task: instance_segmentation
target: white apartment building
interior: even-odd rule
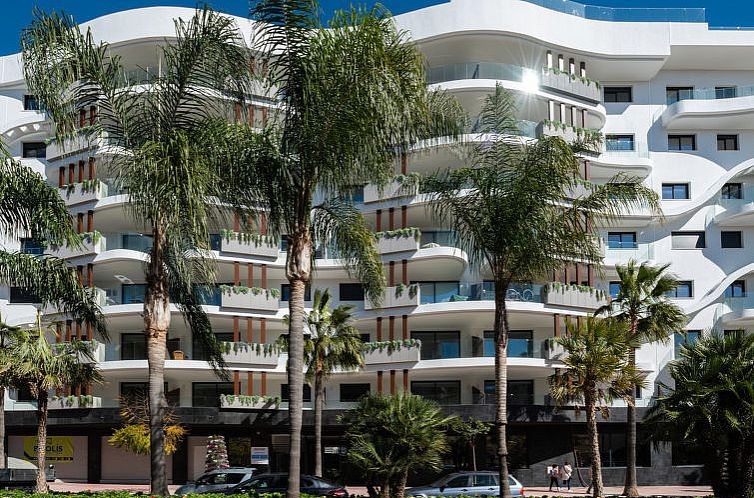
[[[604,228],[605,261],[602,269],[575,264],[552,277],[553,282],[521,283],[508,293],[512,332],[509,362],[510,434],[514,473],[526,486],[545,483],[545,465],[584,458],[584,416],[570,407],[556,408],[548,395],[548,378],[561,363],[544,341],[560,333],[566,321],[589,315],[613,289],[615,266],[632,258],[670,266],[683,282],[674,297],[688,314],[689,341],[705,330],[749,328],[754,318],[754,303],[745,290],[754,284],[754,260],[748,250],[754,243],[754,103],[754,32],[709,29],[702,9],[611,9],[553,0],[452,0],[395,17],[400,28],[408,31],[427,58],[429,84],[453,92],[473,119],[480,111],[482,99],[500,83],[516,96],[522,135],[559,134],[569,139],[582,128],[599,130],[607,137],[603,153],[584,158],[584,179],[600,183],[619,173],[636,175],[662,196],[663,222],[639,211],[625,215],[617,226]],[[376,232],[388,232],[378,241],[389,283],[382,308],[364,301],[362,290],[324,249],[318,256],[314,288],[329,288],[338,302],[354,304],[360,330],[371,344],[362,371],[335,374],[328,383],[325,419],[325,469],[344,480],[353,479],[340,464],[344,445],[336,416],[366,392],[411,392],[435,399],[451,413],[493,421],[492,284],[469,267],[467,254],[452,245],[452,237],[427,214],[428,197],[366,185],[357,201]],[[118,396],[145,389],[147,366],[141,314],[144,288],[143,265],[150,240],[126,213],[127,195],[113,190],[101,165],[108,155],[106,144],[62,147],[51,141],[50,124],[25,90],[18,54],[0,58],[0,132],[11,153],[59,188],[87,242],[84,250],[56,252],[79,270],[85,282],[100,290],[111,338],[109,342],[90,336],[106,382],[87,388],[70,390],[50,417],[50,435],[63,438],[71,450],[56,465],[58,477],[71,481],[132,482],[148,480],[148,460],[111,447],[106,441],[118,423]],[[219,382],[178,315],[170,328],[166,380],[168,397],[190,432],[185,444],[169,460],[169,474],[175,484],[195,478],[203,469],[207,434],[226,435],[233,465],[247,464],[250,447],[269,447],[271,469],[287,469],[285,356],[263,352],[285,331],[281,318],[287,313],[284,246],[239,241],[236,226],[215,227],[214,246],[222,289],[212,292],[205,305],[218,338],[229,343],[227,356],[232,382]],[[192,16],[191,9],[156,7],[119,12],[85,23],[146,80],[159,64],[154,46],[174,36],[173,18]],[[687,448],[666,446],[656,449],[642,443],[639,450],[639,483],[696,483],[702,480],[700,463]],[[606,482],[621,484],[625,462],[625,408],[617,404],[600,426]],[[639,366],[647,373],[647,385],[639,394],[640,417],[654,398],[681,336],[662,344],[645,344],[638,353]],[[6,405],[10,456],[21,456],[36,427],[29,395],[14,391]],[[446,145],[416,150],[396,166],[396,175],[459,166],[459,157]],[[0,290],[3,317],[12,323],[29,323],[35,312],[34,299],[18,289]],[[261,96],[248,104],[256,124],[264,124],[271,102]],[[480,468],[495,465],[492,439],[479,442]],[[448,457],[448,466],[463,467],[469,459],[460,444]],[[44,249],[25,240],[7,242],[8,248],[40,253]],[[68,322],[61,336],[88,338],[87,330]],[[312,416],[308,411],[304,419],[307,446],[312,447]],[[81,126],[96,118],[96,109],[81,109]],[[251,22],[238,17],[238,26],[248,35]],[[272,290],[258,295],[244,287]],[[304,468],[314,466],[306,450]],[[477,139],[472,126],[466,139]]]

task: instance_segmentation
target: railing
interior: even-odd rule
[[[654,243],[626,243],[617,245],[605,244],[605,260],[616,260],[622,262],[626,262],[631,259],[639,261],[648,261],[654,259]]]
[[[495,299],[495,286],[493,282],[466,282],[458,283],[457,287],[443,290],[432,289],[432,284],[447,284],[444,282],[421,282],[420,286],[421,290],[421,304],[430,304],[448,302],[479,301],[490,301]],[[506,300],[511,301],[532,302],[541,303],[543,284],[524,284],[512,284],[506,292]]]
[[[530,138],[537,138],[537,128],[540,123],[527,120],[516,120],[518,131],[515,135]],[[467,133],[481,133],[483,126],[480,115],[476,115],[469,118],[468,124],[466,130]]]
[[[603,21],[636,22],[697,22],[701,23],[706,21],[705,8],[617,8],[583,4],[568,0],[524,0],[530,3],[552,10],[587,19]]]
[[[460,63],[448,64],[430,67],[428,71],[427,83],[431,84],[449,81],[472,79],[486,79],[516,81],[519,82],[523,81],[525,73],[530,72],[539,75],[538,71],[513,64],[488,62],[471,62],[469,63]]]
[[[147,253],[151,250],[152,244],[152,236],[150,235],[135,233],[107,233],[105,234],[107,242],[106,250],[124,249]]]
[[[743,97],[754,96],[754,85],[748,85],[746,86],[723,86],[715,88],[698,88],[679,90],[677,96],[668,97],[666,103],[670,105],[682,100],[713,100],[734,98]]]
[[[722,192],[718,195],[718,203],[727,209],[734,209],[750,203],[754,202],[754,185],[742,186],[739,196],[733,197],[730,192],[724,196]]]
[[[734,313],[741,313],[745,310],[754,310],[754,294],[737,297],[732,296],[724,298],[720,311],[720,317],[725,314],[733,312]]]
[[[649,158],[650,155],[647,143],[641,142],[628,142],[605,140],[605,149],[601,153],[601,157],[610,158],[625,158],[632,157]]]

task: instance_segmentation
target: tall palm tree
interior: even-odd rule
[[[346,436],[349,442],[348,460],[365,473],[378,479],[381,498],[404,498],[408,476],[411,471],[423,469],[439,470],[442,465],[442,456],[448,449],[446,429],[453,421],[453,417],[446,417],[439,406],[433,401],[417,396],[404,393],[390,396],[371,395],[362,399],[356,407],[344,416],[343,421],[347,425]]]
[[[626,398],[626,393],[643,382],[643,375],[628,361],[628,352],[637,345],[629,341],[630,336],[626,334],[624,323],[616,320],[588,317],[581,325],[568,323],[566,335],[554,339],[563,349],[565,370],[550,377],[551,391],[553,397],[559,404],[569,402],[583,403],[586,416],[591,452],[592,487],[594,498],[603,496],[603,486],[597,422],[597,412],[607,414],[609,402],[616,397]]]
[[[288,242],[286,276],[290,284],[288,383],[290,390],[290,431],[289,498],[298,498],[299,491],[304,368],[304,289],[311,280],[315,247],[331,241],[348,271],[362,282],[368,300],[380,303],[385,283],[382,265],[371,234],[361,214],[342,196],[355,186],[370,182],[384,184],[390,177],[396,155],[421,139],[437,135],[455,135],[460,131],[459,106],[442,94],[429,94],[419,52],[395,26],[389,14],[383,9],[339,11],[326,28],[322,23],[315,0],[259,0],[252,3],[251,16],[256,22],[253,49],[263,57],[257,67],[269,68],[266,80],[275,89],[281,108],[271,127],[255,139],[253,161],[257,169],[254,178],[268,205],[268,227],[273,233],[284,234]]]
[[[543,279],[573,261],[599,265],[602,259],[596,225],[609,223],[625,209],[645,207],[659,213],[657,194],[641,184],[638,178],[619,175],[604,184],[583,183],[579,179],[580,166],[578,154],[593,143],[570,144],[558,137],[541,137],[535,141],[518,140],[514,101],[510,93],[498,84],[496,91],[485,98],[480,119],[480,132],[491,139],[471,148],[468,166],[436,173],[422,181],[422,189],[435,195],[430,207],[440,222],[456,230],[459,247],[468,253],[470,264],[481,272],[490,273],[495,286],[495,310],[494,319],[497,452],[501,483],[508,482],[506,385],[507,381],[507,349],[510,330],[505,298],[510,285],[515,282]],[[577,187],[583,187],[587,194],[573,198]],[[500,491],[508,498],[510,491],[504,485]]]
[[[670,374],[675,386],[662,386],[666,394],[659,397],[647,414],[645,422],[652,431],[653,441],[670,441],[699,447],[712,485],[714,496],[724,498],[751,496],[754,492],[754,335],[741,331],[723,334],[705,334],[696,343],[682,346],[678,359],[670,363]]]
[[[598,310],[597,314],[607,314],[627,324],[626,330],[632,342],[667,342],[674,332],[680,332],[688,319],[681,309],[667,298],[667,293],[674,290],[678,283],[676,277],[668,271],[670,264],[659,266],[652,266],[646,262],[639,264],[631,259],[626,266],[616,266],[620,284],[618,294],[611,303]],[[636,473],[636,445],[637,431],[635,390],[632,389],[627,401],[627,432],[626,436],[627,460],[625,482],[623,494],[627,496],[638,496]],[[629,352],[631,365],[636,363],[636,350],[632,348]]]
[[[167,333],[171,320],[171,302],[177,305],[192,332],[210,355],[210,362],[222,375],[222,355],[195,286],[214,284],[214,263],[208,255],[210,246],[208,227],[210,222],[226,223],[225,217],[233,209],[244,221],[253,214],[249,209],[257,200],[246,195],[241,152],[235,148],[246,132],[226,123],[234,103],[243,104],[250,89],[249,52],[234,20],[206,8],[197,11],[191,19],[175,21],[175,39],[159,47],[161,72],[147,83],[129,78],[126,64],[107,43],[95,43],[90,31],[82,32],[70,17],[37,13],[31,25],[24,31],[22,39],[24,73],[30,90],[54,122],[57,141],[81,134],[91,137],[106,137],[114,152],[106,157],[106,166],[118,187],[130,193],[128,208],[135,222],[152,231],[152,244],[145,270],[146,289],[143,313],[148,352],[151,455],[151,494],[168,495],[162,423],[166,406],[163,383]],[[97,123],[77,131],[74,120],[75,109],[97,105]]]
[[[315,470],[315,475],[323,476],[322,459],[322,418],[324,402],[324,383],[334,371],[355,369],[363,365],[362,350],[363,346],[358,329],[353,324],[352,305],[342,305],[330,310],[332,298],[328,288],[323,292],[316,288],[314,295],[312,310],[305,319],[309,335],[305,340],[304,348],[307,382],[314,385]]]
[[[45,468],[48,405],[50,390],[60,390],[67,386],[88,384],[101,381],[101,377],[97,369],[90,346],[83,341],[75,340],[58,344],[54,350],[48,341],[39,317],[37,330],[23,332],[9,353],[13,363],[11,370],[16,385],[28,387],[37,402],[37,471],[36,492],[45,494],[48,490]]]
[[[0,320],[0,469],[6,468],[6,463],[7,459],[5,451],[5,395],[6,389],[12,385],[12,375],[10,369],[13,362],[10,356],[10,348],[15,344],[19,337],[21,329],[19,327],[9,326]]]

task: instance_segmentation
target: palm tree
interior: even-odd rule
[[[714,496],[724,498],[752,496],[754,488],[754,336],[741,330],[724,334],[705,334],[694,345],[684,345],[680,350],[678,359],[670,363],[670,374],[675,386],[662,386],[666,393],[658,398],[647,414],[645,422],[652,431],[653,441],[670,441],[699,447],[704,460],[706,473],[710,478]]]
[[[645,262],[637,265],[636,261],[630,260],[626,266],[616,266],[620,284],[618,293],[611,303],[598,310],[597,314],[608,314],[616,319],[626,322],[629,339],[638,343],[659,341],[666,344],[674,332],[681,331],[687,320],[682,310],[667,298],[667,293],[674,290],[678,283],[676,277],[667,271],[670,264],[654,267]],[[638,496],[636,476],[636,439],[637,435],[635,390],[632,389],[627,404],[627,459],[625,483],[623,494],[627,496]],[[635,365],[635,348],[629,351],[631,364]]]
[[[587,429],[590,442],[593,498],[603,496],[603,489],[597,420],[597,412],[607,415],[609,402],[616,397],[626,398],[629,391],[643,382],[643,376],[628,359],[628,351],[636,347],[636,343],[630,342],[625,330],[627,326],[621,321],[588,317],[581,325],[567,324],[567,332],[565,336],[554,338],[555,342],[563,348],[565,370],[550,377],[551,391],[554,399],[560,404],[568,402],[583,403],[587,422]]]
[[[256,204],[256,199],[246,195],[242,153],[236,149],[246,132],[226,123],[232,105],[242,103],[250,90],[249,53],[234,20],[205,8],[188,20],[177,20],[175,40],[160,47],[161,71],[145,85],[129,77],[123,60],[105,43],[95,43],[89,30],[83,33],[70,17],[37,13],[31,25],[24,31],[22,39],[24,73],[30,90],[54,122],[57,141],[81,134],[90,137],[105,137],[115,152],[107,157],[107,166],[118,187],[130,193],[128,210],[135,222],[152,232],[152,245],[145,271],[146,288],[143,313],[148,352],[151,455],[151,495],[168,495],[162,425],[166,406],[163,383],[167,333],[171,320],[171,303],[176,303],[191,331],[209,354],[211,364],[223,375],[222,355],[196,287],[215,283],[214,263],[208,255],[210,245],[208,227],[211,220],[223,225],[231,209],[245,221],[253,214],[248,207]],[[97,105],[97,123],[77,131],[74,120],[75,109]]]
[[[5,437],[5,395],[6,389],[12,385],[12,377],[10,369],[12,364],[12,360],[9,353],[11,346],[15,344],[19,337],[21,329],[19,327],[9,326],[0,320],[0,469],[6,468]]]
[[[346,436],[349,443],[348,460],[369,476],[376,478],[380,486],[380,497],[404,498],[408,475],[413,470],[428,469],[437,470],[441,468],[443,455],[448,449],[446,430],[453,418],[444,416],[440,407],[435,402],[406,393],[392,396],[372,395],[362,398],[357,407],[347,413],[342,420],[347,425]]]
[[[396,155],[418,141],[431,136],[455,135],[460,131],[459,106],[442,94],[428,93],[420,52],[407,39],[406,33],[398,32],[390,15],[383,8],[337,12],[327,27],[323,26],[315,0],[260,0],[252,2],[251,17],[256,21],[254,51],[264,55],[256,67],[268,68],[267,79],[282,106],[272,125],[254,140],[252,160],[257,170],[253,177],[267,202],[269,230],[287,238],[286,278],[290,282],[288,383],[290,390],[290,429],[289,498],[298,498],[299,491],[304,368],[304,289],[311,280],[315,246],[331,242],[348,271],[362,282],[368,300],[380,303],[386,279],[374,240],[362,216],[342,194],[368,182],[383,184],[389,179]]]
[[[88,384],[101,381],[101,377],[97,369],[90,346],[85,342],[78,340],[57,344],[55,350],[48,341],[39,316],[37,329],[33,331],[23,331],[19,339],[12,347],[10,354],[13,363],[11,370],[16,385],[28,387],[37,402],[37,473],[36,492],[45,494],[48,490],[45,468],[45,452],[47,436],[47,421],[49,394],[50,390],[60,390],[67,386]]]
[[[494,92],[485,98],[480,119],[480,132],[490,139],[472,148],[469,155],[470,166],[438,172],[422,181],[421,189],[435,194],[430,207],[440,222],[456,230],[459,247],[468,254],[470,264],[481,272],[490,273],[495,286],[495,311],[494,318],[496,407],[495,424],[497,432],[499,474],[500,483],[508,482],[506,381],[509,325],[505,298],[510,285],[515,282],[542,279],[573,261],[599,265],[601,256],[596,225],[609,223],[625,209],[647,207],[659,213],[657,194],[641,184],[638,178],[619,175],[602,185],[579,181],[580,162],[577,153],[595,144],[586,142],[569,144],[558,137],[542,137],[535,141],[527,141],[513,137],[518,134],[513,97],[499,84]],[[587,194],[580,196],[571,195],[578,188],[586,189]],[[510,492],[504,485],[500,491],[508,498]]]
[[[341,305],[332,310],[330,308],[332,297],[327,289],[323,292],[316,288],[314,295],[312,311],[308,315],[306,319],[309,335],[305,340],[304,350],[307,382],[314,384],[315,473],[318,477],[323,475],[322,462],[322,416],[324,401],[324,383],[333,372],[340,369],[347,370],[363,366],[362,350],[363,346],[358,329],[353,324],[352,305]]]

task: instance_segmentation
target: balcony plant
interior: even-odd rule
[[[257,355],[270,356],[278,355],[281,350],[280,346],[276,344],[248,343],[244,342],[221,342],[220,346],[224,354],[228,354],[232,352],[236,353],[243,352],[252,352]]]
[[[543,73],[549,73],[557,75],[566,75],[573,81],[577,80],[581,82],[587,86],[594,85],[598,89],[602,88],[600,82],[590,79],[590,78],[570,73],[567,71],[563,71],[556,67],[548,67],[547,66],[543,67]]]
[[[366,353],[387,351],[389,354],[395,351],[412,348],[421,348],[421,341],[417,339],[405,339],[403,340],[376,341],[363,343],[362,347],[362,351]]]
[[[224,395],[226,404],[231,405],[237,402],[242,406],[254,407],[260,405],[258,404],[267,405],[276,408],[280,405],[281,400],[279,396],[237,395]]]
[[[414,299],[418,292],[420,287],[418,283],[409,284],[399,283],[395,288],[395,292],[394,294],[396,298],[401,297],[407,290],[409,299]]]
[[[230,295],[231,294],[250,294],[256,296],[264,295],[268,299],[272,298],[275,299],[279,299],[281,295],[280,290],[276,288],[268,289],[257,287],[248,287],[240,285],[221,285],[219,286],[221,293]]]
[[[240,243],[251,245],[253,244],[255,247],[259,247],[263,245],[270,247],[275,247],[279,245],[279,239],[275,237],[259,234],[244,232],[235,232],[237,231],[223,229],[221,231],[221,235],[224,240],[228,242],[235,240]]]

